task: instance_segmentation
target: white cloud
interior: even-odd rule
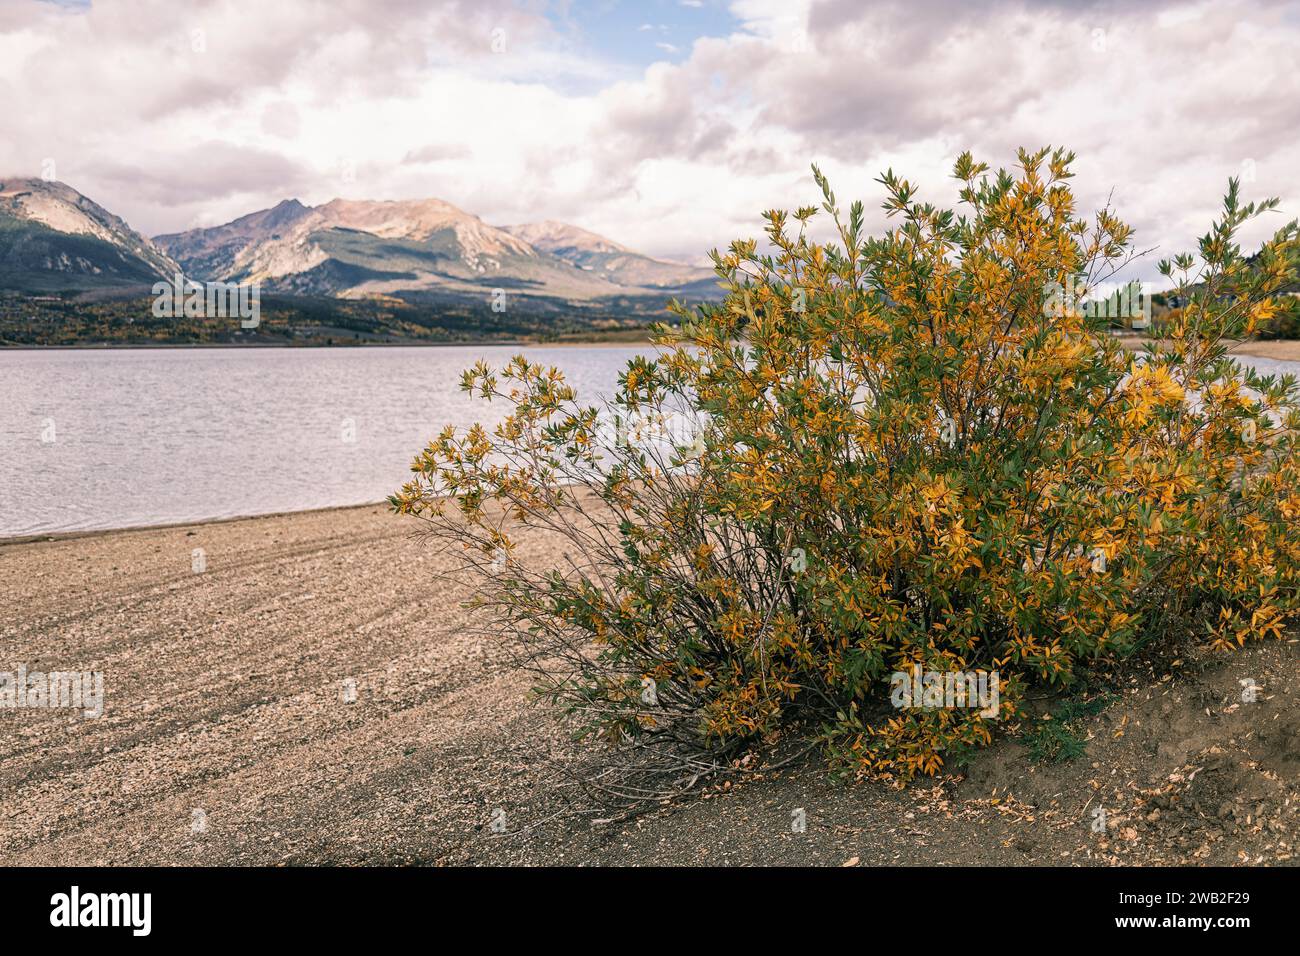
[[[731,10],[743,26],[729,36],[698,38],[679,63],[660,62],[633,74],[598,51],[579,49],[539,8],[498,0],[348,0],[323,6],[310,0],[198,0],[179,15],[171,0],[97,0],[88,13],[25,0],[8,0],[0,10],[0,102],[21,105],[0,115],[0,172],[34,174],[52,156],[59,176],[150,234],[233,218],[292,195],[312,203],[333,198],[440,197],[500,223],[552,218],[570,221],[651,253],[697,257],[705,248],[761,232],[760,210],[814,200],[807,164],[816,159],[831,175],[841,199],[861,196],[879,225],[877,174],[890,165],[921,185],[926,198],[952,203],[951,162],[966,147],[996,165],[1011,163],[1016,146],[1067,145],[1080,153],[1075,183],[1083,208],[1096,207],[1114,190],[1115,208],[1164,253],[1188,247],[1210,222],[1227,176],[1246,172],[1248,196],[1281,195],[1288,218],[1300,211],[1300,75],[1292,66],[1300,29],[1294,5],[1266,2],[1116,4],[1099,2],[941,4],[930,0],[864,5],[851,1],[737,0]]]

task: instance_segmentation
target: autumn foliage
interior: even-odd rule
[[[725,762],[755,744],[794,731],[820,738],[834,763],[866,776],[929,773],[990,738],[997,723],[971,708],[895,709],[889,699],[892,672],[996,671],[1001,679],[1000,719],[1016,716],[1026,687],[1069,684],[1098,660],[1119,661],[1149,641],[1203,641],[1223,649],[1282,633],[1295,618],[1300,577],[1300,467],[1295,440],[1300,394],[1293,378],[1260,377],[1228,356],[1229,345],[1276,318],[1280,290],[1296,278],[1297,225],[1287,224],[1248,261],[1236,245],[1238,228],[1275,204],[1242,204],[1235,181],[1198,254],[1160,264],[1186,304],[1159,326],[1144,353],[1129,353],[1088,310],[1049,307],[1047,288],[1093,287],[1130,261],[1132,231],[1108,210],[1081,218],[1068,185],[1070,154],[1040,150],[995,173],[965,154],[956,162],[960,212],[920,203],[913,185],[889,172],[881,178],[893,229],[869,238],[860,202],[844,216],[820,172],[823,206],[766,214],[766,244],[741,240],[713,258],[727,297],[719,306],[672,307],[680,323],[659,329],[659,354],[630,362],[608,404],[582,404],[558,371],[517,359],[498,371],[481,364],[465,374],[465,388],[507,406],[502,424],[461,434],[448,427],[414,462],[415,478],[392,499],[397,510],[426,517],[432,535],[478,574],[485,614],[582,730],[630,750]],[[567,543],[563,562],[536,561],[517,546],[528,526],[550,529]],[[836,240],[811,241],[811,224],[824,213]]]

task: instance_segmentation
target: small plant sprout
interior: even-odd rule
[[[1086,730],[1085,719],[1099,714],[1112,699],[1109,695],[1100,695],[1089,700],[1079,699],[1069,699],[1057,706],[1050,714],[1035,722],[1027,732],[1030,759],[1037,763],[1048,762],[1060,763],[1078,759],[1086,753]]]

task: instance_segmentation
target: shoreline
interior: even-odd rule
[[[181,521],[107,528],[35,533],[16,536],[0,536],[0,549],[27,544],[64,541],[113,535],[200,528],[209,526],[276,518],[290,518],[295,516],[367,509],[388,506],[386,499],[365,503],[328,506],[287,511],[277,511],[225,517],[201,518]]]
[[[536,348],[621,348],[654,347],[654,342],[649,337],[631,336],[622,339],[602,336],[590,339],[574,338],[552,341],[529,339],[492,340],[486,339],[445,342],[429,342],[415,341],[389,342],[377,341],[347,344],[295,343],[273,342],[149,343],[118,343],[96,342],[67,345],[20,345],[0,344],[0,352],[82,351],[87,350],[117,351],[122,350],[282,349],[291,350],[315,349],[346,350],[377,348],[465,348],[469,347]],[[1236,356],[1247,355],[1279,361],[1300,361],[1300,339],[1270,339],[1266,340],[1229,340],[1229,353]],[[1128,348],[1134,350],[1150,340],[1140,336],[1125,334],[1114,337]]]
[[[513,340],[472,340],[449,342],[373,342],[331,345],[310,343],[293,344],[285,343],[220,342],[202,343],[87,343],[67,345],[0,345],[0,352],[84,351],[88,350],[119,351],[230,349],[339,350],[354,350],[380,348],[414,348],[523,347],[546,348],[582,347],[591,348],[623,348],[655,345],[649,338],[620,340],[603,338],[590,340],[572,340],[547,341],[523,339]]]
[[[1300,339],[1271,339],[1267,340],[1224,340],[1228,345],[1228,356],[1250,356],[1278,361],[1300,361]],[[1116,337],[1121,344],[1132,351],[1153,340],[1133,335],[1120,335]]]

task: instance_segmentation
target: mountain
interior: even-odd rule
[[[499,228],[443,200],[367,201],[337,199],[314,208],[291,199],[223,225],[146,239],[112,214],[65,184],[37,179],[0,179],[0,290],[47,292],[136,289],[180,273],[199,281],[257,282],[269,294],[340,298],[393,295],[416,305],[482,307],[503,289],[508,308],[521,302],[527,311],[546,313],[581,311],[592,316],[658,313],[669,296],[693,299],[718,298],[711,271],[642,255],[606,238],[568,224],[549,221]]]
[[[235,273],[240,252],[251,245],[280,239],[294,224],[310,213],[309,209],[296,200],[287,200],[270,209],[255,212],[218,227],[156,237],[155,242],[167,249],[175,259],[183,263],[187,273],[197,277],[217,278]]]
[[[619,285],[658,288],[679,288],[703,281],[712,282],[714,274],[712,269],[702,268],[656,259],[640,254],[601,236],[568,224],[549,220],[540,222],[503,227],[507,232],[527,242],[536,249],[547,252]]]
[[[176,262],[149,240],[132,230],[126,223],[64,183],[27,178],[0,178],[0,288],[30,292],[49,292],[150,285],[161,278],[170,278],[180,270]]]
[[[484,303],[495,289],[555,308],[574,301],[624,307],[639,300],[656,309],[667,295],[710,277],[711,271],[652,259],[576,227],[555,223],[539,223],[501,229],[442,200],[364,201],[338,199],[314,208],[292,199],[221,226],[156,237],[156,242],[178,261],[193,279],[261,283],[268,292],[349,297],[382,294]]]

